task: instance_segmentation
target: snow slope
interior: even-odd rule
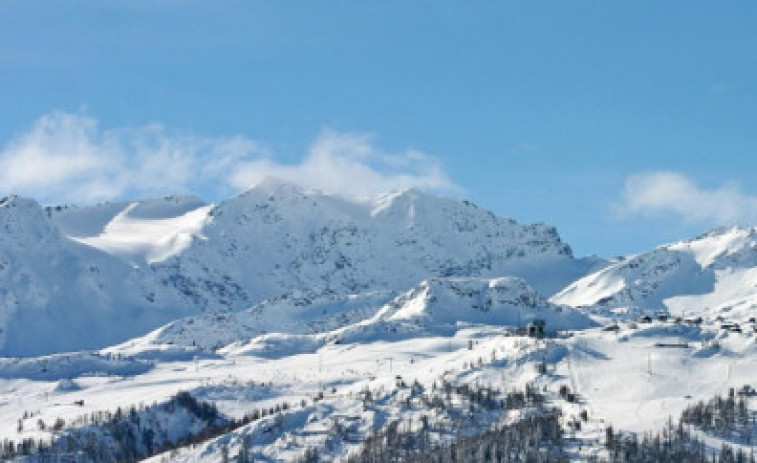
[[[424,281],[402,294],[390,299],[390,294],[380,292],[346,296],[333,293],[320,294],[301,291],[265,302],[245,311],[192,316],[172,322],[145,336],[109,350],[127,355],[162,348],[166,345],[219,351],[222,347],[235,343],[234,352],[276,348],[280,350],[284,344],[297,345],[296,350],[316,348],[328,342],[365,342],[378,339],[397,339],[415,336],[448,335],[462,328],[473,325],[521,327],[536,319],[546,320],[548,330],[581,329],[597,325],[591,319],[571,308],[554,306],[518,277],[504,277],[492,280],[475,278],[437,278]]]
[[[589,307],[601,311],[628,308],[652,310],[664,310],[680,316],[726,317],[738,320],[754,316],[757,303],[757,229],[734,227],[714,230],[692,240],[661,246],[652,251],[622,260],[574,282],[552,298],[553,302],[567,305]]]
[[[235,456],[244,443],[257,461],[295,461],[309,448],[318,448],[324,462],[342,459],[357,448],[369,433],[396,423],[437,429],[434,444],[452,438],[455,423],[471,433],[524,416],[522,410],[488,411],[465,400],[461,387],[492,387],[498,394],[531,385],[543,393],[548,407],[561,407],[566,454],[573,462],[604,455],[605,427],[638,433],[656,430],[688,405],[748,384],[756,387],[757,323],[747,321],[757,313],[757,229],[730,227],[618,261],[582,277],[599,259],[575,259],[550,226],[522,226],[465,203],[408,190],[357,203],[268,181],[239,197],[211,206],[186,198],[44,210],[32,200],[8,198],[0,202],[0,339],[3,355],[31,355],[114,344],[100,351],[0,359],[0,439],[54,439],[53,422],[86,431],[92,414],[164,402],[182,390],[217,405],[223,414],[237,418],[260,409],[279,411],[206,441],[154,457],[149,461],[222,462],[226,453]],[[613,314],[660,310],[702,321],[653,320],[642,324]],[[194,422],[189,415],[147,415],[142,427],[157,418],[174,435]],[[535,340],[514,329],[538,318],[546,321],[549,337]],[[747,402],[752,417],[757,419],[757,396]],[[723,439],[709,436],[707,442],[715,452]],[[553,288],[568,281],[567,287],[548,300]],[[570,400],[557,391],[566,388],[576,395]]]
[[[205,240],[195,240],[184,252],[153,266],[164,280],[181,287],[200,306],[210,309],[243,309],[263,300],[303,288],[316,289],[344,294],[355,294],[368,291],[403,291],[425,278],[459,276],[471,277],[522,276],[539,291],[549,295],[602,262],[595,259],[574,259],[569,247],[561,241],[554,228],[543,224],[521,225],[478,208],[468,202],[432,196],[410,189],[382,196],[374,200],[358,202],[306,191],[285,183],[266,181],[242,195],[219,204],[210,211],[210,222],[201,230]]]
[[[204,204],[200,199],[192,196],[169,196],[165,197],[126,203],[105,203],[89,207],[50,207],[46,209],[54,224],[64,233],[72,239],[118,257],[131,264],[137,266],[163,261],[185,250],[191,243],[194,238],[202,239],[201,230],[208,220],[208,213],[212,206]]]
[[[85,238],[99,236],[105,229],[119,214],[123,214],[128,207],[128,217],[136,219],[168,219],[180,216],[207,205],[199,197],[188,195],[173,195],[169,196],[141,200],[130,202],[106,202],[88,206],[65,205],[57,206],[50,206],[45,208],[48,215],[59,230],[67,236]]]
[[[191,313],[192,309],[180,304],[180,298],[168,291],[155,293],[154,276],[148,271],[140,270],[96,249],[70,240],[59,231],[36,201],[11,196],[0,203],[0,354],[22,356],[79,349],[100,347],[117,339],[126,339],[180,316]]]
[[[212,206],[190,196],[173,196],[126,203],[107,203],[86,207],[64,206],[42,209],[34,200],[8,198],[0,208],[0,225],[6,227],[0,241],[0,355],[32,355],[101,347],[143,334],[177,318],[195,314],[245,310],[264,301],[301,291],[346,296],[369,293],[395,294],[427,278],[523,276],[538,290],[549,294],[604,262],[597,258],[575,259],[552,227],[543,224],[521,225],[463,201],[433,196],[414,190],[403,190],[365,201],[352,201],[305,190],[269,179],[244,194]],[[303,311],[284,314],[285,309],[269,309],[256,323],[258,331],[282,330],[281,323],[297,323]],[[323,323],[330,329],[355,319],[354,314],[342,321],[311,316],[304,324]]]
[[[547,330],[585,329],[596,324],[588,317],[572,309],[553,305],[535,291],[522,279],[515,277],[503,277],[491,280],[472,278],[440,278],[427,280],[382,307],[374,317],[337,331],[335,338],[338,342],[363,342],[381,339],[398,339],[416,336],[449,335],[464,327],[474,325],[506,326],[520,329],[536,319],[545,320]]]
[[[387,293],[377,292],[358,295],[342,295],[335,293],[318,293],[302,290],[263,302],[247,310],[236,312],[227,312],[197,315],[176,320],[140,339],[131,343],[143,348],[167,344],[175,346],[194,346],[207,350],[214,350],[235,342],[244,342],[258,336],[270,333],[305,334],[324,333],[371,317],[391,296]]]
[[[35,425],[40,419],[49,425],[59,418],[65,420],[66,429],[82,426],[81,417],[105,410],[160,403],[182,390],[217,405],[224,414],[238,418],[255,410],[270,409],[288,403],[288,409],[196,445],[156,457],[150,461],[223,462],[224,447],[234,456],[245,439],[257,461],[294,461],[310,447],[317,447],[325,462],[337,460],[356,448],[368,433],[394,422],[420,424],[425,418],[444,440],[444,431],[463,420],[468,433],[519,417],[518,410],[490,413],[470,406],[454,393],[440,408],[423,402],[433,391],[444,396],[442,385],[490,386],[504,392],[532,385],[545,394],[548,406],[562,407],[566,436],[566,451],[573,461],[585,461],[590,454],[602,456],[605,427],[638,432],[659,429],[671,415],[675,417],[687,404],[727,392],[728,388],[757,383],[757,374],[751,366],[755,351],[754,332],[724,333],[711,324],[688,326],[671,322],[654,322],[644,325],[622,324],[616,332],[590,327],[573,331],[571,335],[538,340],[516,335],[505,327],[474,323],[440,335],[442,330],[430,330],[417,337],[332,337],[320,335],[290,335],[289,344],[309,338],[313,341],[307,348],[293,349],[278,354],[231,345],[214,355],[189,358],[155,354],[150,365],[140,358],[140,344],[110,349],[100,355],[71,356],[68,383],[62,381],[68,360],[60,355],[48,358],[49,373],[39,373],[42,360],[18,362],[10,378],[0,378],[0,435],[16,440],[24,438],[49,439],[54,434]],[[516,279],[490,281],[456,280],[423,283],[438,300],[425,298],[423,289],[407,293],[377,319],[398,323],[421,318],[426,329],[449,325],[444,307],[451,302],[465,318],[478,320],[482,300],[492,292],[492,305],[488,314],[497,319],[516,307],[544,314],[555,309]],[[566,426],[585,411],[588,417],[577,432]],[[564,386],[577,394],[576,401],[568,401],[557,393]],[[22,421],[23,431],[16,431],[18,419]],[[468,301],[468,307],[456,306],[460,301]],[[102,368],[102,374],[92,374],[94,368]],[[313,400],[322,392],[326,395],[322,400]],[[754,414],[754,398],[749,402]]]

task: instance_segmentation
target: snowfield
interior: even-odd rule
[[[90,460],[110,461],[115,452],[133,451],[146,461],[221,462],[245,455],[258,461],[294,461],[317,453],[321,461],[341,461],[360,452],[366,439],[380,431],[425,432],[437,446],[537,416],[558,406],[564,460],[608,459],[608,427],[627,436],[658,431],[698,401],[756,386],[757,230],[731,227],[610,263],[598,258],[576,259],[551,226],[517,224],[466,203],[407,190],[356,203],[269,180],[246,193],[213,206],[186,195],[94,206],[42,208],[32,200],[8,198],[0,204],[0,358],[0,438],[17,443],[52,443],[57,455],[73,456],[76,442],[89,445]],[[714,456],[723,442],[749,451],[748,440],[688,425]],[[757,415],[754,395],[745,394],[744,403],[752,424]],[[742,430],[757,438],[757,429]],[[40,461],[29,455],[19,461]]]
[[[213,206],[203,206],[176,217],[160,218],[140,218],[132,215],[140,203],[132,203],[112,219],[97,236],[81,237],[70,236],[74,240],[101,250],[112,255],[118,256],[134,265],[141,265],[162,262],[186,250],[191,244],[193,239],[204,239],[200,232],[209,219],[208,213]]]

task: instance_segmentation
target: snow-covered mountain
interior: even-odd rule
[[[38,203],[29,199],[10,197],[0,201],[0,353],[7,355],[28,355],[76,349],[100,347],[117,339],[135,335],[167,321],[193,312],[193,308],[181,304],[181,299],[170,291],[165,291],[158,297],[153,273],[148,269],[136,268],[97,249],[68,238],[58,229]]]
[[[680,316],[696,316],[744,319],[757,315],[757,228],[732,227],[714,230],[691,240],[661,246],[649,252],[618,261],[599,271],[582,278],[570,285],[552,298],[553,302],[568,305],[590,307],[599,311],[629,308],[667,311]]]
[[[545,320],[547,330],[582,329],[597,325],[589,317],[573,309],[552,304],[519,277],[503,277],[495,279],[467,278],[435,278],[426,280],[390,300],[389,293],[376,292],[354,295],[300,291],[269,300],[243,311],[205,314],[183,318],[170,323],[140,339],[128,342],[129,348],[152,349],[165,345],[215,350],[233,343],[243,343],[266,334],[313,335],[317,338],[340,342],[364,342],[369,339],[405,338],[409,336],[449,334],[471,325],[487,325],[521,327],[536,319]]]
[[[562,242],[554,228],[543,224],[521,225],[463,201],[433,196],[410,189],[385,195],[373,200],[358,202],[306,191],[285,183],[266,181],[244,194],[219,204],[209,212],[210,220],[202,230],[203,240],[195,240],[187,250],[153,266],[165,281],[179,286],[200,306],[211,310],[245,308],[261,300],[303,288],[314,288],[346,294],[377,290],[403,291],[429,277],[469,276],[492,277],[511,274],[524,277],[541,292],[551,294],[599,263],[593,259],[574,260],[569,246]]]
[[[464,202],[406,190],[363,201],[345,200],[270,180],[235,198],[211,206],[194,197],[177,196],[95,206],[42,208],[35,201],[13,197],[0,201],[0,355],[40,356],[0,359],[0,457],[37,462],[32,443],[57,459],[84,452],[92,461],[107,461],[117,452],[125,459],[146,458],[150,461],[219,462],[250,457],[263,461],[323,461],[342,461],[386,437],[387,445],[445,446],[460,439],[523,424],[521,436],[560,461],[610,461],[612,444],[659,446],[652,440],[627,439],[631,432],[655,431],[685,411],[704,410],[694,402],[729,393],[729,398],[710,400],[740,421],[712,428],[705,417],[682,427],[702,437],[702,445],[686,440],[685,447],[703,452],[694,461],[712,458],[724,443],[746,451],[757,436],[754,364],[757,306],[757,229],[728,228],[607,264],[600,259],[576,259],[549,225],[520,225]],[[703,319],[697,322],[661,317],[636,321],[608,314],[660,311]],[[542,339],[517,328],[537,319],[545,320],[547,332]],[[539,440],[547,427],[558,443],[552,447]],[[397,430],[413,438],[388,441]],[[553,421],[528,421],[549,412]]]
[[[427,280],[391,301],[383,307],[372,317],[362,322],[347,326],[336,333],[336,339],[340,342],[354,343],[380,339],[400,339],[414,336],[451,335],[459,329],[473,325],[488,325],[520,328],[537,319],[545,321],[547,330],[583,329],[597,325],[590,318],[570,308],[553,305],[521,279],[516,277],[503,277],[495,279],[461,278],[438,278]]]
[[[539,291],[549,295],[602,263],[601,259],[576,259],[553,227],[543,224],[521,225],[461,200],[437,197],[411,189],[395,192],[371,200],[353,201],[306,190],[270,179],[239,196],[212,206],[188,195],[83,207],[69,206],[43,208],[31,199],[9,198],[0,205],[0,226],[4,226],[0,252],[0,355],[29,355],[99,347],[129,339],[178,318],[202,312],[237,311],[253,307],[263,301],[302,291],[335,295],[339,297],[367,293],[397,294],[430,277],[498,277],[510,274],[524,278]],[[333,328],[333,321],[322,321]]]

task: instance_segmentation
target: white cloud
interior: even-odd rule
[[[656,171],[631,175],[626,181],[621,203],[619,209],[623,215],[639,214],[648,216],[666,214],[674,214],[688,221],[695,221],[726,225],[736,223],[757,223],[757,197],[745,194],[734,184],[726,184],[718,188],[708,189],[700,187],[681,173]]]
[[[248,188],[264,178],[272,176],[308,187],[352,197],[371,195],[392,189],[409,186],[440,191],[452,191],[457,189],[435,158],[413,151],[396,154],[385,153],[374,147],[368,135],[323,131],[299,164],[281,165],[265,145],[245,137],[204,137],[169,129],[157,123],[135,128],[101,129],[95,119],[85,114],[54,111],[38,119],[29,130],[9,142],[0,153],[0,188],[4,194],[20,194],[36,198],[45,203],[74,202],[89,202],[119,198],[132,198],[171,193],[192,192],[204,196],[225,195]]]
[[[366,134],[342,133],[325,130],[313,143],[308,154],[301,163],[294,165],[281,165],[269,159],[262,159],[242,165],[232,178],[233,183],[239,188],[254,184],[268,177],[273,177],[330,193],[353,197],[370,197],[383,192],[405,187],[415,187],[428,190],[445,191],[455,191],[460,190],[445,173],[437,159],[413,150],[398,154],[385,153],[373,146],[371,136]]]

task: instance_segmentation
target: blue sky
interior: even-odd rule
[[[0,17],[0,189],[34,196],[45,202],[83,202],[187,190],[216,201],[269,173],[312,186],[359,196],[406,184],[468,199],[519,221],[545,221],[555,225],[577,254],[617,255],[641,251],[663,242],[691,237],[717,225],[757,223],[757,95],[757,4],[753,2],[646,1],[504,2],[391,1],[371,2],[285,2],[160,0],[45,2],[30,0],[1,0]]]

